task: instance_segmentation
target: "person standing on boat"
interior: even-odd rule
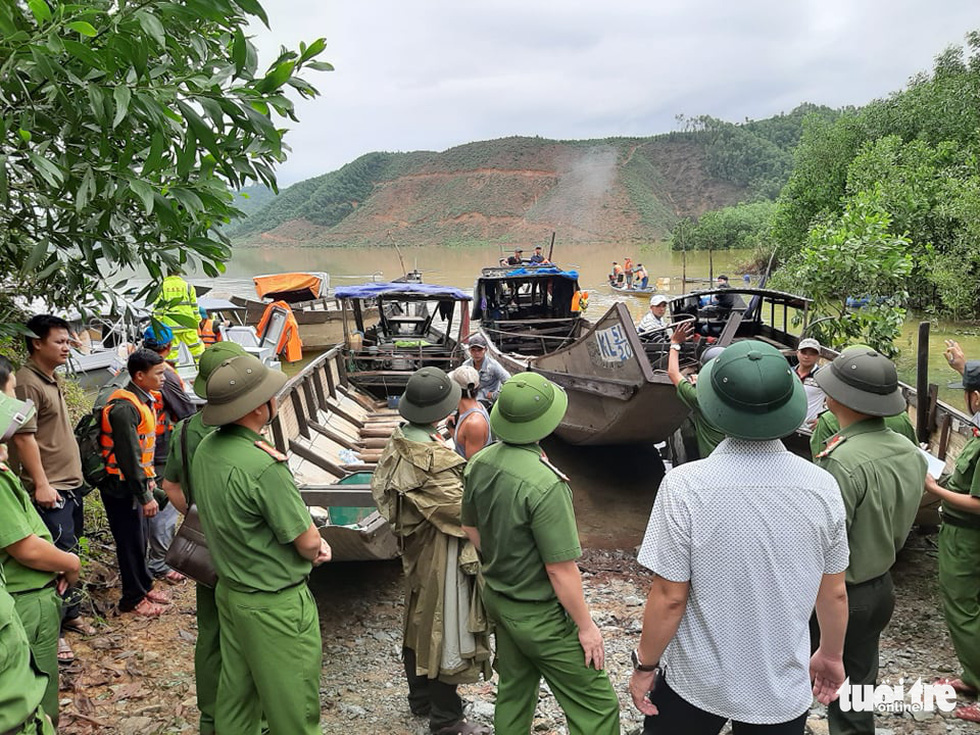
[[[258,735],[263,712],[271,734],[320,735],[319,683],[322,659],[322,644],[316,604],[306,583],[313,567],[331,560],[331,549],[312,522],[288,466],[288,457],[267,443],[260,433],[277,414],[276,396],[288,380],[284,373],[270,369],[252,355],[243,355],[224,361],[210,374],[206,387],[208,402],[201,413],[204,425],[220,427],[200,441],[190,467],[194,497],[218,578],[215,594],[219,618],[221,667],[215,711],[216,732]]]
[[[487,410],[477,399],[479,393],[480,379],[479,372],[472,366],[463,365],[450,372],[449,377],[461,387],[461,394],[455,416],[451,416],[447,424],[450,429],[456,451],[466,460],[493,441]]]
[[[570,735],[620,735],[619,701],[604,669],[605,657],[602,633],[593,621],[583,593],[581,577],[576,561],[581,554],[568,479],[546,459],[539,443],[557,427],[566,412],[568,399],[564,391],[539,374],[524,372],[506,381],[491,414],[491,427],[498,442],[476,454],[464,469],[463,529],[481,553],[484,599],[488,613],[496,624],[496,668],[499,678],[494,717],[495,732],[508,735],[530,733],[541,682],[543,676],[565,713]]]
[[[669,299],[661,294],[655,294],[650,299],[648,312],[641,320],[637,326],[637,332],[641,335],[656,331],[653,340],[667,342],[670,338],[672,333],[668,326],[666,315]]]
[[[550,261],[543,255],[543,249],[540,245],[534,247],[534,252],[529,261],[530,265],[549,265]]]
[[[890,570],[911,529],[923,495],[927,463],[917,447],[887,428],[882,417],[894,415],[907,408],[893,362],[873,350],[849,350],[817,373],[815,380],[824,391],[829,410],[837,416],[841,429],[815,459],[817,465],[831,473],[839,484],[847,514],[847,533],[852,557],[846,573],[849,619],[844,648],[844,667],[851,686],[877,685],[880,635],[892,616],[895,600]],[[837,702],[828,706],[828,721],[831,735],[874,735],[874,711],[844,712]]]
[[[621,267],[617,261],[613,261],[611,271],[609,275],[609,283],[615,286],[621,286],[623,282],[624,278],[623,268]]]
[[[942,524],[939,536],[938,561],[939,582],[944,614],[961,670],[960,676],[941,679],[938,683],[947,684],[960,694],[976,697],[980,688],[980,570],[980,448],[980,433],[976,427],[980,426],[980,361],[967,361],[956,341],[947,341],[946,357],[951,367],[961,374],[965,401],[974,425],[973,436],[961,450],[953,472],[937,479],[927,474],[926,490],[942,501]],[[980,723],[980,704],[974,703],[956,708],[954,717]]]
[[[173,366],[166,358],[171,352],[173,338],[172,329],[161,324],[148,327],[144,332],[143,347],[164,357],[165,372],[163,386],[155,397],[156,431],[154,446],[154,468],[156,477],[163,477],[174,426],[178,422],[194,414],[195,408],[187,396],[183,381]],[[175,534],[178,512],[174,506],[169,503],[155,515],[147,519],[147,566],[152,576],[174,584],[184,581],[184,577],[166,564],[165,557]]]
[[[522,265],[524,261],[522,256],[523,250],[519,247],[514,249],[514,254],[508,257],[507,262],[508,266],[518,266]]]
[[[69,323],[58,317],[43,314],[33,316],[25,325],[30,336],[25,337],[28,359],[17,372],[15,393],[19,400],[32,400],[37,412],[17,431],[12,440],[15,457],[14,465],[19,464],[21,482],[30,495],[57,548],[65,552],[78,554],[79,540],[84,534],[84,496],[89,490],[83,476],[81,459],[57,369],[69,361],[71,337]],[[80,613],[81,591],[73,584],[65,591],[61,625],[62,635],[58,642],[59,661],[69,665],[75,658],[64,634],[69,631],[93,636],[97,631]]]
[[[640,289],[646,289],[649,284],[649,275],[642,263],[638,263],[636,268],[634,271],[634,280],[637,282]]]
[[[161,290],[153,308],[155,319],[172,329],[174,338],[172,351],[166,358],[176,362],[179,358],[179,346],[182,341],[187,346],[196,363],[205,348],[199,337],[197,326],[200,316],[195,289],[182,278],[182,271],[174,266],[168,270],[168,274],[161,285]]]
[[[483,403],[488,406],[492,405],[500,391],[502,384],[511,377],[510,373],[506,370],[492,357],[487,354],[487,341],[482,334],[476,333],[469,338],[468,343],[470,357],[464,361],[462,365],[473,367],[480,373],[480,389],[477,398]]]
[[[462,473],[467,460],[446,446],[435,427],[456,409],[462,392],[459,385],[438,368],[425,367],[412,374],[397,407],[405,422],[393,432],[372,475],[371,488],[378,509],[401,542],[406,594],[403,633],[403,657],[409,692],[409,707],[414,715],[429,717],[430,731],[436,735],[489,735],[489,728],[466,722],[457,685],[491,679],[489,630],[471,631],[468,621],[486,619],[476,589],[479,564],[475,549],[468,541],[459,520],[463,490]]]
[[[624,259],[623,269],[627,289],[631,289],[633,280],[633,261],[628,255]]]
[[[690,380],[681,372],[679,356],[683,344],[689,339],[693,332],[692,322],[684,322],[675,327],[670,338],[667,375],[676,388],[677,398],[691,410],[691,419],[696,433],[699,455],[702,459],[710,455],[724,438],[724,433],[710,423],[701,410],[696,387],[696,377]],[[722,353],[725,348],[713,347],[704,351],[701,356],[702,368],[712,359]]]
[[[672,469],[661,482],[637,561],[654,573],[643,617],[642,635],[632,657],[634,669],[629,688],[634,704],[645,716],[643,735],[716,735],[730,719],[735,732],[803,735],[813,696],[826,705],[844,682],[843,643],[848,624],[844,574],[848,564],[846,513],[837,484],[830,474],[788,451],[779,440],[798,428],[806,412],[805,392],[779,351],[766,343],[747,339],[732,345],[702,368],[696,391],[706,416],[727,436],[710,457]],[[811,655],[808,622],[815,608],[823,638],[821,647]]]
[[[814,377],[819,369],[820,345],[815,338],[805,338],[799,341],[796,353],[798,363],[794,368],[794,372],[801,381],[807,396],[807,413],[804,424],[807,428],[814,425],[824,405],[824,395],[823,391],[816,382]]]

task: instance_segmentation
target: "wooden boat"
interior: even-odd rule
[[[353,385],[381,400],[400,395],[411,374],[421,367],[432,366],[448,371],[458,366],[465,357],[459,343],[469,333],[468,294],[456,288],[407,281],[386,283],[370,283],[336,289],[335,293],[344,314],[344,356],[347,361],[347,376]],[[366,310],[373,307],[375,319],[368,318]]]
[[[370,476],[388,438],[401,419],[384,403],[369,398],[351,385],[346,369],[346,360],[339,345],[317,357],[299,373],[289,380],[277,397],[280,410],[266,430],[269,442],[286,455],[300,491],[322,536],[332,546],[334,561],[393,559],[400,552],[397,541],[385,519],[376,511],[370,491]]]
[[[609,285],[615,291],[622,294],[638,296],[650,295],[656,293],[657,289],[655,285],[651,284],[645,287],[636,286],[626,287],[627,286],[611,282]]]
[[[661,442],[672,436],[689,414],[666,373],[668,344],[665,330],[638,335],[626,306],[619,302],[593,323],[571,310],[572,295],[578,291],[577,274],[559,269],[531,272],[526,269],[486,268],[474,287],[473,318],[488,341],[488,352],[510,372],[537,371],[566,389],[569,397],[568,411],[555,433],[571,444],[605,445]],[[681,367],[690,370],[697,367],[699,355],[709,342],[724,345],[741,338],[763,339],[781,348],[795,350],[799,337],[789,329],[805,329],[810,301],[800,296],[764,289],[726,289],[676,297],[668,303],[672,321],[692,321],[705,338],[685,346],[681,353]],[[722,293],[734,306],[723,311],[700,303]]]

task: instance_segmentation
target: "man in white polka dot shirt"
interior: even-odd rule
[[[795,431],[806,414],[806,396],[780,352],[759,341],[741,341],[729,347],[702,370],[697,386],[699,404],[707,419],[727,435],[710,457],[675,468],[664,479],[659,490],[638,560],[654,573],[630,686],[634,703],[646,716],[644,734],[716,735],[730,719],[737,735],[802,735],[813,694],[824,703],[834,700],[844,680],[842,653],[847,620],[847,601],[844,574],[849,562],[845,510],[837,483],[830,474],[788,452],[778,439]],[[821,645],[811,658],[808,621],[815,608],[821,631]]]

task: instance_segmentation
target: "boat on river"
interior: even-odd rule
[[[624,284],[614,283],[610,282],[610,286],[615,292],[627,295],[638,296],[651,295],[657,292],[657,287],[652,283],[644,287],[635,285],[628,287]]]

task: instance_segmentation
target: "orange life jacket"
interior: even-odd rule
[[[220,338],[214,327],[213,319],[209,317],[201,321],[203,322],[198,326],[198,333],[201,340],[205,347],[214,344],[219,341]]]
[[[154,391],[149,391],[154,399],[154,407],[156,424],[155,429],[155,435],[159,437],[173,430],[176,423],[165,408],[162,392]],[[166,362],[166,368],[175,375],[180,383],[182,389],[187,390],[184,382],[174,367]]]
[[[256,328],[257,334],[262,335],[276,306],[287,310],[286,325],[276,347],[276,355],[284,355],[286,362],[294,362],[302,359],[302,343],[299,333],[298,323],[288,303],[280,300],[268,305]]]
[[[109,397],[102,413],[100,440],[101,453],[106,465],[106,470],[109,475],[125,480],[116,460],[109,413],[115,401],[127,401],[139,411],[140,422],[136,429],[141,451],[140,464],[147,477],[154,477],[154,456],[156,421],[153,411],[131,392],[123,389],[117,389]]]
[[[630,258],[626,258],[623,266],[626,273],[631,273],[633,269],[633,263]]]
[[[589,294],[588,291],[576,291],[573,295],[570,308],[571,312],[582,312],[586,310],[588,305]]]

